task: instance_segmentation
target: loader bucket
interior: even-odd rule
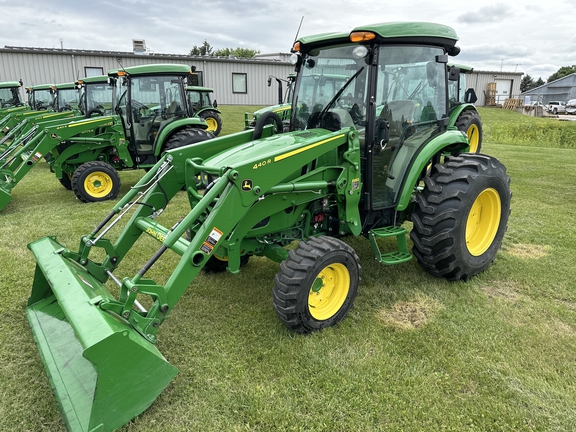
[[[0,210],[4,209],[9,203],[12,199],[12,197],[10,193],[6,191],[0,186]]]
[[[37,263],[31,295],[26,311],[42,360],[45,365],[51,386],[58,402],[68,430],[73,431],[108,431],[120,427],[148,408],[177,373],[177,369],[168,363],[154,345],[146,340],[123,320],[101,309],[97,303],[111,296],[103,284],[90,275],[83,266],[61,255],[63,248],[54,238],[46,237],[29,244],[29,248],[36,257]]]

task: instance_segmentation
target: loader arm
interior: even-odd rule
[[[53,164],[57,175],[62,175],[61,165],[73,154],[79,154],[83,151],[92,151],[93,146],[98,144],[108,145],[111,138],[120,139],[117,134],[100,138],[88,138],[82,137],[82,133],[88,133],[98,128],[112,128],[121,129],[121,124],[118,117],[101,117],[45,127],[28,140],[19,140],[10,145],[2,154],[0,161],[0,211],[11,201],[11,191],[34,166],[46,155],[51,153],[54,160]],[[80,147],[75,150],[66,149],[69,153],[62,158],[56,147],[62,142],[73,139],[77,140]]]

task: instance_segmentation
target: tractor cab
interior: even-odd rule
[[[55,110],[59,112],[68,111],[79,111],[79,89],[75,83],[65,83],[56,85],[56,101],[54,105],[56,109]]]
[[[217,100],[211,101],[211,93],[213,93],[213,89],[199,86],[186,86],[186,93],[187,105],[191,116],[202,118],[208,125],[207,131],[212,133],[213,135],[218,136],[221,131],[222,125],[222,121],[219,115],[221,113],[217,108]]]
[[[145,160],[147,155],[153,155],[159,151],[156,145],[158,137],[162,135],[163,131],[169,129],[172,122],[189,117],[185,92],[187,78],[191,71],[189,66],[181,65],[145,65],[125,68],[109,72],[115,83],[114,98],[114,111],[121,117],[130,150]]]
[[[427,29],[416,26],[408,27],[397,23],[370,26],[338,37],[333,34],[300,39],[294,46],[292,60],[298,73],[292,105],[291,130],[302,131],[319,128],[336,131],[354,128],[358,133],[361,155],[363,192],[362,203],[366,218],[388,224],[394,222],[385,218],[385,211],[398,205],[409,168],[422,149],[435,137],[446,131],[448,124],[448,93],[447,54],[455,55],[459,49],[453,46],[457,38],[451,29],[433,24],[422,24]],[[439,26],[446,35],[422,37],[422,33],[438,34]],[[311,87],[307,84],[311,79],[326,84]],[[342,77],[338,80],[328,80],[323,77]],[[335,43],[335,39],[341,39],[340,43]]]
[[[24,104],[21,98],[20,92],[20,88],[22,85],[22,81],[14,81],[12,82],[4,82],[0,83],[0,108],[5,109],[19,107],[23,106]]]
[[[109,115],[113,114],[113,109],[112,105],[113,99],[113,91],[114,87],[109,83],[109,78],[106,74],[100,76],[96,76],[84,78],[76,82],[77,87],[80,89],[80,100],[78,108],[83,115],[88,118],[95,114],[102,115]]]
[[[473,88],[467,88],[466,77],[469,74],[473,73],[473,68],[468,66],[450,63],[452,64],[448,64],[448,73],[451,78],[448,82],[449,101],[450,109],[452,109],[464,103],[474,103],[478,100],[476,94]]]
[[[33,111],[38,111],[44,110],[51,111],[57,111],[56,98],[56,86],[53,84],[43,84],[41,85],[32,86],[27,88],[26,92],[28,96],[28,103]]]

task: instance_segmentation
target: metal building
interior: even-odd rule
[[[123,52],[6,46],[0,49],[0,81],[13,81],[21,78],[26,86],[49,83],[61,83],[72,82],[83,77],[106,74],[110,70],[118,68],[120,63],[125,67],[144,64],[163,63],[176,63],[195,66],[198,77],[198,85],[214,88],[214,98],[220,105],[273,105],[278,103],[278,92],[276,86],[268,87],[267,82],[270,75],[280,78],[285,78],[294,71],[293,66],[289,63],[290,53],[260,54],[251,59],[241,59],[228,57],[194,56],[151,53],[147,51],[144,40],[133,40],[133,52]],[[478,97],[477,106],[504,104],[505,99],[519,97],[522,72],[474,71],[467,76],[467,87],[473,87]],[[552,97],[551,100],[567,98]]]
[[[134,41],[134,52],[123,52],[6,46],[0,49],[0,81],[11,81],[22,79],[25,86],[49,83],[57,84],[75,81],[79,78],[107,74],[109,70],[118,69],[120,63],[123,67],[159,63],[174,63],[195,66],[199,85],[214,88],[213,98],[223,105],[272,105],[278,103],[278,93],[276,87],[271,88],[266,85],[270,75],[284,78],[293,72],[294,67],[288,62],[273,58],[259,57],[252,59],[243,59],[224,57],[195,56],[147,53],[142,40]]]
[[[520,98],[520,85],[523,72],[507,72],[483,71],[475,70],[467,76],[467,87],[473,87],[479,100],[475,103],[478,106],[503,105],[505,100],[511,98]]]
[[[576,72],[554,81],[522,93],[522,97],[530,97],[530,100],[540,102],[544,105],[551,101],[567,101],[572,99],[576,99]]]

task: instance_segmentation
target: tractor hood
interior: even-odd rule
[[[203,163],[204,166],[216,169],[228,168],[239,169],[239,167],[250,167],[254,170],[277,163],[281,161],[312,149],[319,148],[331,142],[338,137],[343,137],[347,135],[348,130],[333,132],[323,129],[312,129],[303,131],[296,131],[277,135],[249,142],[243,145],[227,150],[207,159]]]

